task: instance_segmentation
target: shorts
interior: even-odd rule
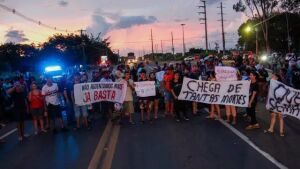
[[[173,97],[171,93],[172,92],[164,91],[164,98],[165,102],[172,102],[173,101]]]
[[[86,105],[82,106],[74,105],[74,109],[75,117],[78,118],[82,115],[83,117],[87,117],[88,115],[88,106]]]
[[[43,108],[33,108],[32,110],[31,108],[31,113],[33,117],[38,117],[43,116],[43,111],[44,113]]]
[[[139,101],[139,105],[140,109],[144,110],[144,108],[145,110],[148,102],[148,100],[143,99],[145,98],[140,98]]]
[[[47,105],[48,113],[48,114],[51,119],[62,118],[62,115],[60,105],[47,104],[49,105]]]
[[[124,101],[123,106],[123,112],[126,114],[124,115],[134,114],[134,110],[133,101]]]

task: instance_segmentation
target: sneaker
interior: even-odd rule
[[[185,122],[186,121],[187,121],[191,120],[187,117],[184,117]]]
[[[38,135],[38,131],[35,131],[34,134],[37,135]]]
[[[41,129],[42,132],[47,133],[47,130],[43,129]]]
[[[176,121],[179,122],[180,122],[180,119],[176,118]]]

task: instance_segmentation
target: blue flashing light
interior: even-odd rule
[[[45,68],[45,72],[50,72],[57,71],[61,71],[62,70],[61,66],[49,66]]]

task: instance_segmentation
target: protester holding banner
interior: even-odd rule
[[[160,96],[159,90],[159,86],[156,86],[160,84],[159,83],[157,79],[156,80],[156,76],[155,72],[150,72],[149,76],[149,80],[151,81],[155,81],[155,96],[150,96],[149,99],[149,108],[147,113],[147,117],[149,121],[150,119],[150,114],[153,108],[154,112],[154,119],[156,120],[158,117],[159,100]]]
[[[165,116],[172,115],[173,115],[173,97],[171,91],[171,82],[173,79],[174,74],[173,73],[173,69],[170,67],[168,67],[165,72],[163,80],[164,92],[165,109]]]
[[[123,113],[127,116],[129,117],[129,123],[131,124],[135,124],[133,120],[134,109],[133,98],[134,83],[132,79],[129,71],[125,72],[124,80],[125,80],[127,84],[127,88],[125,97],[123,105]]]
[[[149,107],[148,103],[149,97],[141,97],[137,98],[139,99],[139,106],[141,113],[141,123],[143,124],[145,123],[144,118],[144,113],[145,111],[148,112]],[[139,82],[145,81],[149,81],[148,80],[146,76],[146,72],[145,69],[141,69],[140,71],[140,75]]]
[[[215,111],[217,111],[218,117],[214,120],[218,120],[221,119],[221,115],[220,106],[217,104],[211,104],[211,109],[209,114],[211,114],[206,118],[210,118],[212,119],[216,117],[214,117],[215,115]],[[210,72],[210,76],[208,80],[211,81],[216,81],[216,76],[215,71],[211,71],[213,72]]]
[[[182,86],[182,77],[180,72],[178,71],[177,70],[174,74],[174,78],[171,84],[171,91],[174,98],[174,109],[176,116],[176,120],[178,123],[182,119],[180,113],[183,113],[183,119],[187,121],[188,120],[189,120],[187,115],[186,108],[186,101],[180,100],[178,100],[178,97],[180,93]]]
[[[284,137],[284,124],[282,112],[280,112],[270,111],[270,125],[268,129],[264,130],[264,134],[265,133],[273,134],[274,132],[274,128],[276,121],[276,115],[278,118],[279,122],[279,126],[280,136],[283,137]],[[272,80],[276,80],[277,81],[282,82],[282,81],[279,74],[275,74],[272,76]]]
[[[198,68],[197,65],[193,65],[191,69],[190,78],[192,79],[199,80],[200,73]],[[198,102],[192,102],[192,111],[193,115],[196,115],[198,111]]]
[[[251,71],[253,72],[250,72],[250,80],[251,82],[250,87],[249,104],[247,109],[247,113],[250,118],[251,118],[250,123],[245,129],[248,130],[256,129],[260,128],[259,124],[257,123],[256,114],[256,110],[257,99],[259,88],[257,80],[258,76],[258,75],[255,71]]]
[[[101,104],[101,111],[103,115],[104,118],[109,119],[111,117],[113,108],[113,103],[111,102],[106,101],[102,101]],[[108,69],[103,69],[102,72],[102,79],[101,77],[100,82],[113,82],[111,78],[110,77],[110,73]]]
[[[74,107],[73,105],[76,121],[76,128],[75,126],[74,130],[79,130],[81,125],[80,122],[81,121],[83,121],[83,125],[88,129],[90,129],[87,118],[88,114],[88,106],[86,105],[81,105],[81,106],[74,104]],[[74,75],[74,85],[77,84],[81,83],[80,78],[81,80],[81,77],[79,73],[78,73]],[[75,103],[74,92],[74,90],[71,91],[72,102]]]

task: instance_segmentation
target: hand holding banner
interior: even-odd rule
[[[138,97],[142,97],[155,96],[156,94],[155,85],[155,81],[144,81],[140,82],[136,82],[134,83],[135,85],[135,90],[137,94]]]
[[[203,103],[212,104],[231,105],[241,107],[248,107],[249,95],[250,81],[236,81],[226,82],[208,81],[196,80],[188,78],[184,78],[182,88],[180,94],[178,98],[181,100],[185,100],[199,102]]]
[[[111,82],[95,82],[93,83],[85,83],[75,84],[74,86],[74,90],[75,104],[78,105],[86,105],[97,102],[106,101],[122,103],[124,102],[127,87],[127,83]]]
[[[215,66],[215,70],[216,76],[217,81],[237,81],[237,70],[235,68],[227,66]]]

